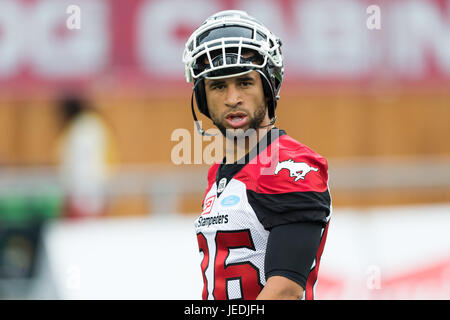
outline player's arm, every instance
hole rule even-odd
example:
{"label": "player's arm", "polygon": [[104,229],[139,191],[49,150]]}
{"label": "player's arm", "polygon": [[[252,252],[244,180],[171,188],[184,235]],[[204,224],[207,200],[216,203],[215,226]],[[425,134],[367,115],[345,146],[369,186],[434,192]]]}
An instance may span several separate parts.
{"label": "player's arm", "polygon": [[272,228],[269,235],[265,259],[265,267],[266,285],[257,297],[258,300],[275,300],[302,299],[308,276],[313,262],[316,256],[321,239],[322,229],[322,224],[314,222],[299,222],[295,223],[285,224]]}
{"label": "player's arm", "polygon": [[285,277],[281,276],[271,276],[267,281],[265,286],[256,299],[257,300],[302,300],[304,291],[300,285],[293,281]]}

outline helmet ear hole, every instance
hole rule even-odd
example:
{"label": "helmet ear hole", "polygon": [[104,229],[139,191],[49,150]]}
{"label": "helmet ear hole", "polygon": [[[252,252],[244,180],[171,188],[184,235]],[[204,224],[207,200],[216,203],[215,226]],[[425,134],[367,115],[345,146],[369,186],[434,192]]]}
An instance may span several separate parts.
{"label": "helmet ear hole", "polygon": [[268,114],[270,119],[274,118],[277,101],[275,97],[275,92],[273,91],[273,87],[268,77],[261,71],[257,70],[260,74],[260,76],[263,88],[264,95],[266,99],[268,108]]}
{"label": "helmet ear hole", "polygon": [[204,79],[202,78],[198,80],[197,81],[197,82],[194,89],[197,106],[200,112],[209,118],[210,118],[210,116],[207,104],[205,88]]}

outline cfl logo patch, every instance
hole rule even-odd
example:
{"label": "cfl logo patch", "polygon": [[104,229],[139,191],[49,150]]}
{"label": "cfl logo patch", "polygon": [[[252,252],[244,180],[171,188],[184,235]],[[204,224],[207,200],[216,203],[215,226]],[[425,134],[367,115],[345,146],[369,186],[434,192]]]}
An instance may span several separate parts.
{"label": "cfl logo patch", "polygon": [[212,209],[216,196],[214,195],[208,198],[204,201],[203,207],[201,215],[205,215],[210,213]]}

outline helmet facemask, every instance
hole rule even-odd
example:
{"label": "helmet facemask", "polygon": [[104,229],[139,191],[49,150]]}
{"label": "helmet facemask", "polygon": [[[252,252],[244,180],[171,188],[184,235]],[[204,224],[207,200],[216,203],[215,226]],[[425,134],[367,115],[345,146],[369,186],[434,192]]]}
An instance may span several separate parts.
{"label": "helmet facemask", "polygon": [[207,55],[206,54],[197,59],[198,62],[193,67],[194,72],[201,73],[203,74],[202,78],[214,79],[232,77],[245,74],[253,70],[262,68],[266,62],[262,56],[253,50],[245,49],[239,52],[238,48],[232,47],[223,50],[216,50]]}

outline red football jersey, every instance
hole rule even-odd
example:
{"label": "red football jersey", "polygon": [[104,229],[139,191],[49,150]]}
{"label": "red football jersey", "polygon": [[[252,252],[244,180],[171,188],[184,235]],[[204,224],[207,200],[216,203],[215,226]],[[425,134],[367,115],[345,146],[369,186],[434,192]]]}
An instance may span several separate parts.
{"label": "red football jersey", "polygon": [[201,267],[204,283],[202,299],[255,299],[265,284],[264,263],[268,236],[271,228],[282,224],[300,222],[322,222],[322,238],[308,277],[304,294],[304,299],[313,299],[321,255],[324,247],[331,211],[331,201],[328,185],[328,169],[326,160],[314,151],[288,136],[284,131],[273,128],[260,142],[257,147],[250,151],[246,158],[234,164],[214,164],[208,171],[208,185],[204,196],[202,212],[195,222],[196,231],[201,257]]}

